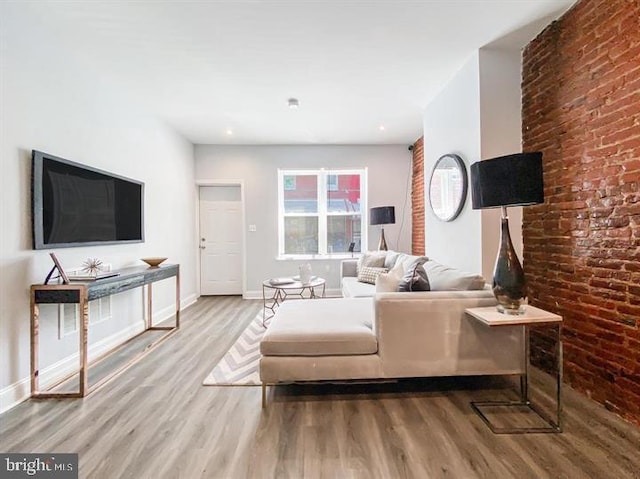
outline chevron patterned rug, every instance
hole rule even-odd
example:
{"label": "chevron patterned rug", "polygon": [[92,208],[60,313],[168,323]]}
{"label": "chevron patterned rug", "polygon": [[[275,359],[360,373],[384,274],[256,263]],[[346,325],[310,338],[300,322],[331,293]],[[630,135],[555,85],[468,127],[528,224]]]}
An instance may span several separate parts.
{"label": "chevron patterned rug", "polygon": [[208,386],[261,386],[259,375],[260,342],[265,331],[262,322],[262,313],[259,313],[244,331],[220,361],[203,381],[203,385]]}

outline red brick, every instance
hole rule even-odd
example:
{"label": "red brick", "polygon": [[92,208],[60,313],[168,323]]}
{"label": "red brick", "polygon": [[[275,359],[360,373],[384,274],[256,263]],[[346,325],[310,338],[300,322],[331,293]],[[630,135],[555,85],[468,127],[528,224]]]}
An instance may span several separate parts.
{"label": "red brick", "polygon": [[[630,421],[640,424],[640,241],[640,49],[640,2],[625,0],[581,0],[560,19],[545,29],[523,50],[522,107],[523,151],[543,151],[545,204],[523,209],[524,264],[531,304],[564,314],[565,377],[573,387]],[[548,367],[553,344],[545,333],[536,331],[532,335],[532,359]]]}
{"label": "red brick", "polygon": [[425,255],[425,197],[424,174],[423,136],[413,144],[412,169],[412,189],[411,193],[412,207],[412,254],[417,255]]}

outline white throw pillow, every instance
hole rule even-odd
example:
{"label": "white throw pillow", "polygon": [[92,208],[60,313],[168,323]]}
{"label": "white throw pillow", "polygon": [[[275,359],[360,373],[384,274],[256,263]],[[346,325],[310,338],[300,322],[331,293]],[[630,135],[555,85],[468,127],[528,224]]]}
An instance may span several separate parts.
{"label": "white throw pillow", "polygon": [[383,273],[378,275],[375,282],[376,288],[376,293],[389,292],[396,292],[397,290],[399,281],[401,280],[404,274],[403,264],[399,263],[387,273]]}

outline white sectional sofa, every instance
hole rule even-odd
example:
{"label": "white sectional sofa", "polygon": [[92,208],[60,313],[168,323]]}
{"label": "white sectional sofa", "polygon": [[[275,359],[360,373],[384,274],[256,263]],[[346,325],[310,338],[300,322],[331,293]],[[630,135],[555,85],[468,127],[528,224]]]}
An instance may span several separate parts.
{"label": "white sectional sofa", "polygon": [[[470,375],[497,375],[524,374],[523,341],[525,335],[521,326],[490,329],[464,314],[465,308],[496,305],[496,300],[489,288],[459,291],[393,292],[375,292],[375,285],[362,285],[353,280],[354,265],[351,260],[343,263],[343,290],[345,298],[284,302],[273,317],[261,343],[260,377],[263,384],[263,397],[267,385],[305,381],[378,379]],[[469,275],[437,264],[424,267],[446,268],[445,278],[437,279],[433,273],[429,279],[434,284],[446,284],[452,274]]]}

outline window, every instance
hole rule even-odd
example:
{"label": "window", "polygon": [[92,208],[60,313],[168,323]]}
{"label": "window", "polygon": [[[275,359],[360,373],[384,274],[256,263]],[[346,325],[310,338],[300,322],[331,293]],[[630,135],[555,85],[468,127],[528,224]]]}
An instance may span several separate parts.
{"label": "window", "polygon": [[366,243],[364,236],[366,229],[362,213],[365,209],[366,201],[366,169],[352,170],[279,170],[279,256],[307,256],[349,253],[350,244],[354,242],[354,252],[360,252],[362,243]]}

